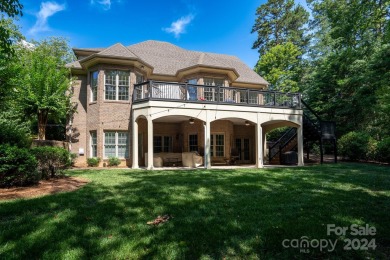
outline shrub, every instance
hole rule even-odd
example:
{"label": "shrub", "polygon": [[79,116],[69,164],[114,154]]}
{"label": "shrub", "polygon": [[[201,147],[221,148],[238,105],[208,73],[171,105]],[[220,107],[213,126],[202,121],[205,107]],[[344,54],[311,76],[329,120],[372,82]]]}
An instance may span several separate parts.
{"label": "shrub", "polygon": [[30,153],[28,149],[23,148],[19,148],[15,146],[5,145],[0,145],[0,187],[23,186],[37,183],[41,179],[37,170],[37,162],[34,156]]}
{"label": "shrub", "polygon": [[75,160],[77,159],[78,155],[77,153],[70,153],[70,159],[69,164],[68,166],[70,167],[75,165]]}
{"label": "shrub", "polygon": [[88,166],[91,167],[97,167],[99,165],[100,159],[101,158],[93,157],[92,158],[88,158],[87,161]]}
{"label": "shrub", "polygon": [[31,143],[30,137],[29,139],[30,133],[29,128],[27,124],[22,122],[18,119],[12,118],[8,113],[0,113],[0,139],[3,144],[8,144],[12,146],[16,146],[22,148],[28,148]]}
{"label": "shrub", "polygon": [[340,138],[338,142],[339,154],[343,156],[345,158],[347,158],[351,160],[355,160],[366,159],[366,157],[368,149],[369,137],[366,133],[356,132],[352,131],[344,135]]}
{"label": "shrub", "polygon": [[370,137],[367,146],[367,151],[366,158],[369,160],[377,160],[377,147],[378,143],[374,138]]}
{"label": "shrub", "polygon": [[59,174],[61,174],[63,169],[68,168],[71,164],[71,155],[66,149],[59,147],[42,146],[40,147],[36,147],[31,149],[31,151],[34,155],[38,162],[38,170],[41,172],[42,178],[52,178]]}
{"label": "shrub", "polygon": [[383,141],[378,142],[377,146],[376,155],[377,160],[384,162],[390,163],[390,137],[388,137],[382,140]]}
{"label": "shrub", "polygon": [[118,166],[121,162],[121,160],[119,158],[115,157],[109,157],[108,162],[108,166]]}

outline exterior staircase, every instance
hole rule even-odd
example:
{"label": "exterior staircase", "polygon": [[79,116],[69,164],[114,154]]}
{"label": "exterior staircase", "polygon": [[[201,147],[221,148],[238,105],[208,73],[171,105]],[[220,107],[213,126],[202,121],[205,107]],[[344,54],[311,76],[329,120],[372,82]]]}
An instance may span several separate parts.
{"label": "exterior staircase", "polygon": [[[301,99],[303,110],[303,140],[307,153],[307,157],[309,157],[309,147],[310,142],[319,142],[320,148],[321,163],[323,163],[323,142],[331,142],[334,147],[334,161],[337,162],[337,142],[335,132],[335,122],[331,121],[324,121]],[[296,128],[288,128],[276,142],[269,147],[268,160],[269,164],[273,165],[290,164],[297,164],[297,132]]]}

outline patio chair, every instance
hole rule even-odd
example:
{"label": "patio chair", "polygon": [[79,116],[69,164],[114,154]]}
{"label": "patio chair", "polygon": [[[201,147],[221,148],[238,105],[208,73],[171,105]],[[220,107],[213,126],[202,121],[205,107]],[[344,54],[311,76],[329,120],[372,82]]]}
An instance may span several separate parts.
{"label": "patio chair", "polygon": [[239,159],[239,152],[237,148],[232,148],[231,151],[230,156],[230,160],[229,164],[232,165],[238,164],[237,163],[237,162]]}

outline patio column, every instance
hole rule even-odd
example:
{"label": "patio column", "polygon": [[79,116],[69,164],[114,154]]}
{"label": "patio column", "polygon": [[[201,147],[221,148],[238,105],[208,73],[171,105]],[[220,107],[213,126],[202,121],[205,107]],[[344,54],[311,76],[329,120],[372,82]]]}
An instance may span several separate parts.
{"label": "patio column", "polygon": [[205,124],[204,125],[204,130],[205,138],[204,136],[205,144],[205,161],[204,166],[206,169],[210,169],[211,168],[211,164],[210,147],[210,122],[207,117]]}
{"label": "patio column", "polygon": [[267,149],[267,140],[265,131],[262,131],[262,135],[263,147],[263,161],[265,160],[268,152]]}
{"label": "patio column", "polygon": [[149,117],[147,121],[148,127],[148,163],[147,168],[148,170],[152,170],[153,168],[153,120],[150,118]]}
{"label": "patio column", "polygon": [[138,157],[138,123],[136,119],[135,120],[133,115],[132,128],[132,135],[133,133],[132,141],[133,139],[132,146],[132,168],[135,169],[139,168]]}
{"label": "patio column", "polygon": [[262,168],[264,167],[263,162],[264,158],[263,154],[264,150],[263,141],[262,127],[258,120],[255,128],[256,130],[255,138],[256,140],[256,167],[258,168]]}
{"label": "patio column", "polygon": [[303,127],[301,124],[301,126],[297,128],[297,138],[298,156],[298,166],[302,166],[304,165],[304,161],[303,144]]}

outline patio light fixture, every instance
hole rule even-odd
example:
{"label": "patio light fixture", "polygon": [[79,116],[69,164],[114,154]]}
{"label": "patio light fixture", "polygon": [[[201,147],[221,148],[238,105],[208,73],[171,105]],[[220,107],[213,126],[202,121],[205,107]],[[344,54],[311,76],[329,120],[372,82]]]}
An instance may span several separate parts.
{"label": "patio light fixture", "polygon": [[189,119],[189,124],[192,124],[190,125],[194,124],[194,119],[192,118]]}
{"label": "patio light fixture", "polygon": [[247,126],[251,125],[250,124],[250,123],[247,119],[245,122],[246,127]]}

